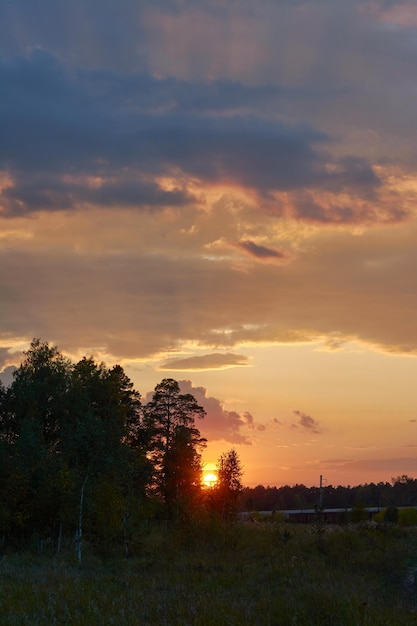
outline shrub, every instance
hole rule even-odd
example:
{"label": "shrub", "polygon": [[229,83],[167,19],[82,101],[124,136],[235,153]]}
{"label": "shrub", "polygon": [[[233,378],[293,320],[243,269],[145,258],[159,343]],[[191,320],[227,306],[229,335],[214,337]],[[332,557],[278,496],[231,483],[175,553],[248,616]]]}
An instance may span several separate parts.
{"label": "shrub", "polygon": [[417,509],[414,507],[409,507],[398,510],[398,521],[399,525],[404,526],[412,526],[417,525]]}
{"label": "shrub", "polygon": [[395,506],[390,506],[385,509],[384,514],[384,522],[393,523],[397,523],[398,519],[398,508]]}
{"label": "shrub", "polygon": [[364,504],[360,502],[357,502],[354,507],[351,514],[351,519],[353,523],[357,523],[368,519],[369,515],[365,508]]}

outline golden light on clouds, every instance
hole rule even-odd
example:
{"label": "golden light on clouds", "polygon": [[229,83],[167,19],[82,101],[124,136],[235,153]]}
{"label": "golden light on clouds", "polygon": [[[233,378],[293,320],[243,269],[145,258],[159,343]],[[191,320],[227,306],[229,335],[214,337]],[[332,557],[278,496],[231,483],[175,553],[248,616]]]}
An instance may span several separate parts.
{"label": "golden light on clouds", "polygon": [[417,254],[415,82],[415,8],[411,2],[319,2],[216,3],[209,0],[179,3],[167,0],[157,7],[123,0],[116,7],[121,30],[114,32],[114,4],[92,0],[92,11],[101,18],[86,26],[75,47],[67,29],[74,19],[74,5],[46,1],[43,16],[15,5],[0,9],[0,79],[2,84],[0,170],[0,367],[16,365],[33,337],[53,342],[69,355],[88,355],[124,366],[144,398],[166,374],[177,378],[206,405],[207,416],[200,426],[209,443],[205,456],[215,458],[231,445],[241,454],[247,483],[317,482],[317,475],[325,471],[329,482],[356,483],[417,471],[411,448],[417,409],[414,387],[417,365],[416,288]]}

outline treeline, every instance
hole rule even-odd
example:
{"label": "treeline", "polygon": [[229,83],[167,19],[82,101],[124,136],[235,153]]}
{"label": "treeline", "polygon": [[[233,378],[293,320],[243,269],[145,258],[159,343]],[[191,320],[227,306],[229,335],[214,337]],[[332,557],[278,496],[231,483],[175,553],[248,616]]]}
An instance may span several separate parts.
{"label": "treeline", "polygon": [[370,483],[356,486],[339,486],[323,485],[321,494],[319,487],[308,487],[302,484],[291,486],[272,487],[259,485],[254,488],[244,488],[241,493],[240,504],[241,510],[250,511],[273,511],[295,509],[313,509],[322,503],[324,508],[353,508],[358,506],[373,507],[400,507],[417,506],[417,480],[404,475],[394,478],[389,482]]}
{"label": "treeline", "polygon": [[218,482],[215,489],[203,490],[201,479],[201,453],[206,443],[196,425],[196,420],[204,417],[205,411],[191,394],[181,394],[177,381],[165,378],[156,386],[151,400],[145,404],[120,365],[109,368],[90,357],[73,364],[55,347],[35,338],[9,387],[0,386],[0,543],[23,546],[36,539],[53,541],[58,551],[67,538],[75,541],[79,561],[83,536],[100,548],[119,544],[129,554],[140,541],[141,532],[151,520],[165,519],[179,523],[198,515],[232,516],[237,507],[242,471],[237,453],[232,449],[220,457],[218,465]]}

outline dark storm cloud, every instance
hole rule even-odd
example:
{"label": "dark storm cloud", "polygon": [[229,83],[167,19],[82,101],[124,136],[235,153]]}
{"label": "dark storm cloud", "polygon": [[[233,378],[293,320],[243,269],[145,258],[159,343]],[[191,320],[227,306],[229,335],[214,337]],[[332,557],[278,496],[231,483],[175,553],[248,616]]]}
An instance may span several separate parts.
{"label": "dark storm cloud", "polygon": [[[289,127],[282,123],[274,124],[249,117],[216,118],[188,114],[177,108],[163,113],[152,113],[151,109],[170,104],[170,82],[149,102],[150,84],[164,83],[147,77],[142,87],[143,75],[136,78],[138,85],[135,94],[123,94],[122,84],[124,77],[120,76],[117,93],[118,107],[115,102],[114,91],[100,93],[101,79],[99,74],[72,76],[51,54],[36,49],[29,59],[16,59],[2,63],[0,67],[0,81],[2,85],[2,99],[0,103],[2,142],[0,148],[0,157],[4,165],[18,168],[69,167],[73,172],[88,164],[91,172],[106,171],[106,164],[118,167],[134,163],[144,169],[148,168],[154,173],[165,172],[169,167],[179,165],[184,171],[211,179],[230,176],[235,179],[243,178],[259,159],[267,171],[250,174],[249,184],[261,184],[263,179],[268,187],[284,184],[290,186],[312,176],[303,171],[303,162],[311,170],[314,153],[311,143],[325,140],[325,135],[305,126]],[[289,172],[295,158],[299,160],[299,174]],[[284,168],[285,172],[276,172],[274,181],[272,171],[279,167]]]}
{"label": "dark storm cloud", "polygon": [[[305,188],[343,189],[347,187],[363,195],[372,194],[379,184],[379,179],[365,159],[352,156],[335,159],[319,148],[331,142],[326,134],[307,125],[265,120],[250,114],[214,116],[203,111],[187,112],[182,102],[206,100],[212,90],[212,102],[225,103],[243,98],[246,91],[253,96],[256,90],[234,83],[220,82],[203,86],[151,78],[142,74],[135,77],[119,74],[117,80],[110,81],[100,72],[70,72],[51,53],[35,49],[30,57],[5,60],[0,67],[2,98],[0,102],[0,167],[11,175],[13,180],[0,197],[5,214],[12,215],[27,211],[77,208],[86,203],[126,206],[175,206],[192,199],[184,189],[163,191],[154,179],[159,176],[173,175],[197,178],[205,184],[235,184],[266,194],[274,190],[295,190]],[[101,182],[94,188],[73,178],[80,176],[100,177]]]}
{"label": "dark storm cloud", "polygon": [[53,170],[67,168],[76,171],[104,152],[107,144],[104,139],[109,132],[102,134],[110,120],[103,118],[100,108],[94,107],[92,102],[66,70],[51,54],[41,50],[34,50],[29,59],[18,58],[1,62],[0,68],[0,82],[2,86],[2,97],[0,101],[0,127],[2,140],[0,146],[0,163],[6,168],[36,170],[46,167]]}
{"label": "dark storm cloud", "polygon": [[123,179],[107,180],[97,186],[84,185],[49,174],[28,172],[17,177],[14,186],[6,187],[0,195],[4,208],[4,214],[14,216],[32,211],[38,211],[42,210],[53,211],[71,209],[76,209],[86,204],[99,206],[105,208],[109,207],[130,208],[154,208],[162,206],[183,206],[197,199],[182,189],[165,190],[155,182],[135,179],[131,176]]}
{"label": "dark storm cloud", "polygon": [[[139,72],[120,73],[113,70],[100,70],[79,73],[79,78],[86,82],[86,87],[95,96],[102,99],[102,104],[110,110],[118,109],[128,113],[140,111],[158,112],[162,106],[168,111],[181,111],[186,114],[223,113],[233,113],[250,111],[261,106],[276,105],[277,100],[313,99],[324,95],[322,91],[318,92],[314,87],[308,88],[269,84],[247,85],[235,80],[215,79],[208,81],[197,80],[189,81],[172,77],[156,78],[149,73]],[[341,96],[341,88],[326,90],[325,96],[329,98]]]}
{"label": "dark storm cloud", "polygon": [[146,153],[151,162],[163,164],[167,167],[178,166],[188,174],[209,182],[232,183],[266,192],[273,189],[287,189],[316,183],[316,178],[324,174],[322,160],[312,145],[326,140],[325,135],[306,126],[289,126],[282,122],[270,123],[252,116],[246,117],[218,118],[172,114],[162,119],[154,116],[148,119],[147,127],[137,132],[137,141],[146,147]]}

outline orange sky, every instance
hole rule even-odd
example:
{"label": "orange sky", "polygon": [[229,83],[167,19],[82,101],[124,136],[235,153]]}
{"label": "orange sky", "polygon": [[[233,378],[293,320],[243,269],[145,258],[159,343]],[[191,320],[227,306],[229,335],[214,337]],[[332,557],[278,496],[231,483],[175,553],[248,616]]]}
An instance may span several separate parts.
{"label": "orange sky", "polygon": [[34,336],[55,344],[73,359],[92,354],[110,364],[121,363],[144,398],[163,377],[174,377],[206,407],[207,417],[198,426],[209,442],[203,461],[211,468],[220,454],[235,447],[243,463],[245,485],[318,484],[320,474],[330,484],[355,484],[417,474],[417,323],[417,221],[415,68],[417,60],[417,8],[411,2],[372,0],[225,2],[210,0],[145,2],[82,0],[66,3],[44,0],[42,12],[20,2],[0,7],[0,366],[5,381]]}

